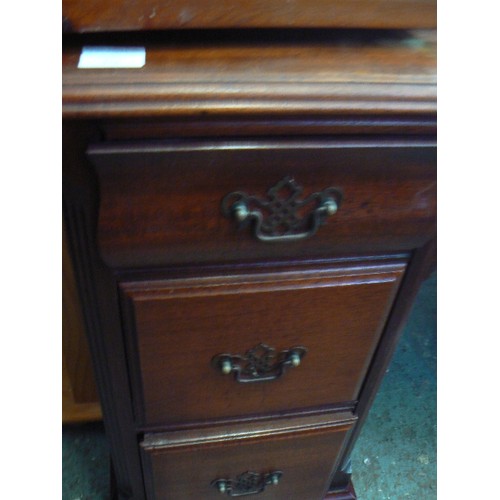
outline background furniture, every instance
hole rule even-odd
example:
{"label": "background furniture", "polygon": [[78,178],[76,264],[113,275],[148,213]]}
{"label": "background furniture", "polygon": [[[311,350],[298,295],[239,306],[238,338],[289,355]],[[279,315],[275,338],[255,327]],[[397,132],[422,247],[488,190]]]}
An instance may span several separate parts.
{"label": "background furniture", "polygon": [[62,337],[63,357],[62,376],[62,423],[74,423],[99,420],[102,416],[96,387],[92,370],[91,359],[85,332],[85,328],[70,255],[67,242],[66,231],[63,231],[63,290],[62,294],[63,298]]}

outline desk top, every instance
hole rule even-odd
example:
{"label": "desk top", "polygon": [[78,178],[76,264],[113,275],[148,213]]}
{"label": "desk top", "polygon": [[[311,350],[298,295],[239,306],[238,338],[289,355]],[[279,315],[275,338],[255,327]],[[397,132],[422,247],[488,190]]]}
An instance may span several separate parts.
{"label": "desk top", "polygon": [[192,28],[304,28],[308,27],[337,28],[383,28],[387,29],[436,28],[436,0],[216,0],[165,0],[161,2],[154,0],[73,0],[63,0],[63,26],[67,31],[82,32],[146,30]]}
{"label": "desk top", "polygon": [[[168,33],[115,37],[112,42],[106,37],[76,37],[65,46],[63,57],[63,113],[66,118],[101,117],[147,117],[238,116],[310,116],[377,115],[436,116],[436,46],[433,32],[390,32],[383,35],[363,32],[347,32],[333,33],[327,30],[301,36],[254,33],[245,37],[233,32],[216,39],[210,35],[176,36]],[[144,46],[146,50],[146,65],[138,69],[81,69],[77,67],[82,45],[110,45]]]}

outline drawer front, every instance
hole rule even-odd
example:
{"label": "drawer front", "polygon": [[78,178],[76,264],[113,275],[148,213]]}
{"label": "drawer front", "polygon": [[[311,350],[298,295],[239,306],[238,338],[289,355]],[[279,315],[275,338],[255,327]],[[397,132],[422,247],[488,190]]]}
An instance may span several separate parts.
{"label": "drawer front", "polygon": [[[92,147],[88,153],[97,170],[100,186],[99,243],[102,256],[110,266],[121,267],[205,262],[250,261],[281,258],[326,257],[344,254],[409,250],[419,247],[434,235],[436,206],[435,145],[425,141],[332,141],[298,142],[182,142],[152,145],[101,145]],[[247,210],[246,219],[237,202],[243,200]]]}
{"label": "drawer front", "polygon": [[248,274],[150,282],[126,282],[121,284],[132,352],[137,354],[133,373],[138,419],[144,425],[159,425],[299,409],[355,400],[377,344],[405,266],[402,261],[378,266],[319,267],[276,273]]}
{"label": "drawer front", "polygon": [[222,429],[183,431],[146,435],[141,447],[149,498],[176,500],[215,500],[232,496],[246,496],[272,500],[322,500],[329,486],[333,468],[346,435],[354,420],[351,415],[340,414],[335,417],[319,417],[273,421],[263,424],[226,427]]}

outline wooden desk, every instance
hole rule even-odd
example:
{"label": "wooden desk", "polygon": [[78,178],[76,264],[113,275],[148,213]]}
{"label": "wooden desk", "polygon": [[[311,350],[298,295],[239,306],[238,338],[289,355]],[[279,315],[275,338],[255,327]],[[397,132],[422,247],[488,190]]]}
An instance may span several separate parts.
{"label": "wooden desk", "polygon": [[428,33],[382,32],[268,32],[172,33],[113,35],[111,42],[146,46],[147,62],[143,69],[76,69],[81,46],[110,40],[109,36],[68,37],[63,54],[64,213],[120,498],[208,499],[261,492],[262,498],[309,500],[355,498],[348,469],[349,455],[386,368],[419,285],[432,264],[435,250],[436,168],[435,134],[436,118],[435,44]]}

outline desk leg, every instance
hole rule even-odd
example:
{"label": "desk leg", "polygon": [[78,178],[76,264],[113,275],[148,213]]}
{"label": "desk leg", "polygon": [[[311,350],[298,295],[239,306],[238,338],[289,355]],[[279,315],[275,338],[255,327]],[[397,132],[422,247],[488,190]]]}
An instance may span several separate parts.
{"label": "desk leg", "polygon": [[324,500],[356,500],[357,498],[353,485],[351,481],[349,481],[345,488],[333,491],[330,491],[327,495]]}

